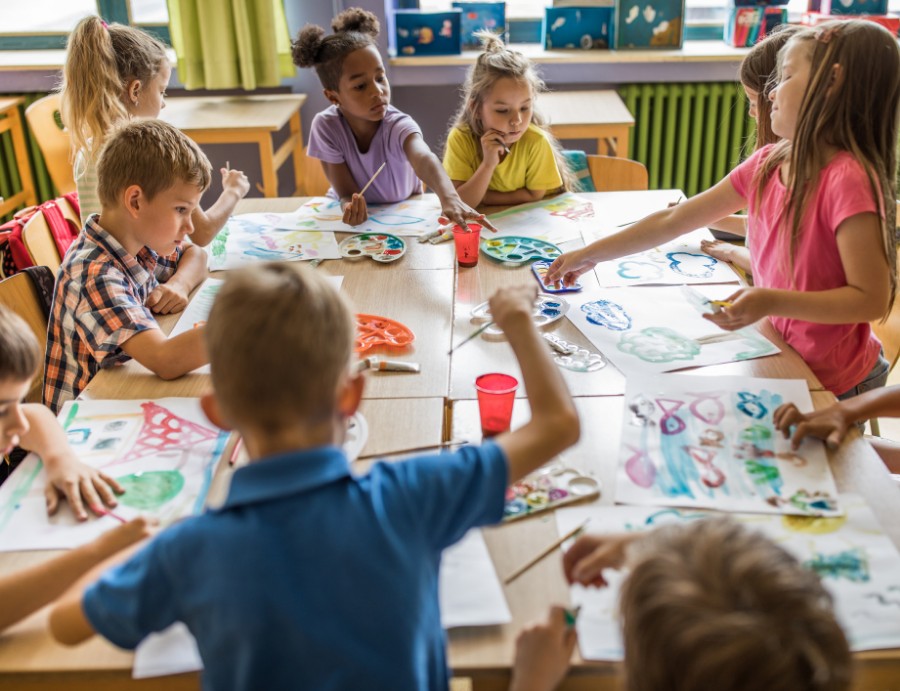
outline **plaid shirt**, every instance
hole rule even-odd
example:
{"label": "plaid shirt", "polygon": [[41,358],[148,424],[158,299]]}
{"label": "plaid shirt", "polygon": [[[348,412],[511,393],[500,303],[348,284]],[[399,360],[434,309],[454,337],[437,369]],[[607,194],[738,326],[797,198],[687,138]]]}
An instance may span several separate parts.
{"label": "plaid shirt", "polygon": [[83,231],[67,253],[59,270],[48,328],[48,339],[43,400],[54,412],[58,412],[64,402],[79,395],[97,371],[124,363],[130,359],[120,347],[137,333],[158,327],[152,312],[145,306],[145,301],[160,282],[164,282],[175,273],[181,254],[181,249],[166,257],[161,257],[145,246],[135,257],[128,253],[120,243],[97,223],[98,216],[94,215],[87,220]]}

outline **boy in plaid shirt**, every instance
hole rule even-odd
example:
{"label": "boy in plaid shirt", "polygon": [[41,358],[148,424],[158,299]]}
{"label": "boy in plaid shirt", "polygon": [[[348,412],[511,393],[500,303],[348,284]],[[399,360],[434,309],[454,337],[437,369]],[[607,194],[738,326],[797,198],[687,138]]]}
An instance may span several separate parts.
{"label": "boy in plaid shirt", "polygon": [[161,333],[150,309],[163,313],[184,309],[191,291],[206,275],[206,256],[201,248],[183,243],[193,231],[191,215],[210,181],[210,163],[199,148],[177,129],[156,119],[128,123],[109,137],[102,150],[98,165],[99,190],[102,212],[89,218],[79,239],[70,248],[59,270],[49,325],[43,402],[57,413],[64,402],[79,395],[98,370],[121,364],[133,358],[165,380],[176,378],[208,362],[202,327],[169,339]]}

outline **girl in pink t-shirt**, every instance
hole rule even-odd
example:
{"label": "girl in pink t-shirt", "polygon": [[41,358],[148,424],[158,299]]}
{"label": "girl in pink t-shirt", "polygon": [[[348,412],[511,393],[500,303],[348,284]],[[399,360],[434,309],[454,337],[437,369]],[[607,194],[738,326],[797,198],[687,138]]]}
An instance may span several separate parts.
{"label": "girl in pink t-shirt", "polygon": [[883,384],[887,368],[879,356],[880,346],[868,323],[887,315],[896,292],[895,183],[898,106],[900,102],[900,51],[895,38],[877,24],[864,21],[833,22],[799,32],[789,40],[779,56],[779,82],[772,92],[772,129],[783,141],[759,150],[713,188],[677,206],[652,214],[627,230],[557,258],[548,272],[547,281],[561,280],[570,285],[597,263],[648,249],[748,206],[748,234],[755,287],[741,288],[728,299],[732,305],[706,317],[726,330],[737,330],[767,316],[789,345],[798,351],[825,387],[837,395],[854,394],[873,383]]}

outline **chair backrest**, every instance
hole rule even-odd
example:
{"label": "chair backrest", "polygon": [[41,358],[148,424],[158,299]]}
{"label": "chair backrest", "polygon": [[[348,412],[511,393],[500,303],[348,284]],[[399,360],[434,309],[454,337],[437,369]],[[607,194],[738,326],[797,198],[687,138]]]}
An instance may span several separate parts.
{"label": "chair backrest", "polygon": [[325,174],[320,160],[307,156],[304,150],[304,164],[303,166],[304,178],[301,185],[297,184],[301,189],[303,195],[308,196],[324,196],[328,191],[330,184]]}
{"label": "chair backrest", "polygon": [[[900,358],[900,296],[895,301],[890,313],[884,322],[876,320],[872,324],[873,331],[882,343],[885,357],[890,364],[892,370]],[[900,200],[897,204],[897,216],[898,228],[900,228]],[[900,264],[900,249],[898,249],[898,264]]]}
{"label": "chair backrest", "polygon": [[616,191],[647,190],[649,186],[648,172],[645,166],[637,161],[623,158],[595,155],[588,155],[587,158],[592,180],[597,191]]}
{"label": "chair backrest", "polygon": [[[22,240],[34,264],[38,266],[47,266],[55,275],[61,264],[61,258],[45,216],[38,211],[29,219],[22,230]],[[61,208],[67,208],[68,204],[62,204]]]}
{"label": "chair backrest", "polygon": [[[41,305],[41,301],[32,279],[25,273],[19,273],[0,281],[0,303],[14,312],[24,319],[36,336],[43,353],[46,347],[48,328],[48,322]],[[43,379],[43,368],[40,369],[26,398],[27,402],[40,402],[42,397]]]}
{"label": "chair backrest", "polygon": [[31,104],[26,110],[25,115],[29,127],[38,144],[46,163],[49,174],[60,195],[74,191],[76,188],[70,156],[70,138],[68,133],[57,124],[57,115],[60,105],[60,98],[58,94],[51,94]]}

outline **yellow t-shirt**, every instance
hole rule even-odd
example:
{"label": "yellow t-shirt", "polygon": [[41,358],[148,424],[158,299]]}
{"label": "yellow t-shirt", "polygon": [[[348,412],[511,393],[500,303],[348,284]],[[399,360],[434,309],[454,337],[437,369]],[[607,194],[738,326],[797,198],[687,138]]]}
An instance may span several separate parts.
{"label": "yellow t-shirt", "polygon": [[[555,190],[564,185],[555,160],[553,148],[546,132],[531,123],[521,139],[511,146],[509,155],[496,167],[487,189],[499,192],[510,192],[524,188],[531,190]],[[454,127],[449,132],[443,164],[451,180],[466,181],[473,176],[482,160],[481,142],[467,129]]]}

